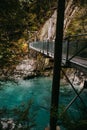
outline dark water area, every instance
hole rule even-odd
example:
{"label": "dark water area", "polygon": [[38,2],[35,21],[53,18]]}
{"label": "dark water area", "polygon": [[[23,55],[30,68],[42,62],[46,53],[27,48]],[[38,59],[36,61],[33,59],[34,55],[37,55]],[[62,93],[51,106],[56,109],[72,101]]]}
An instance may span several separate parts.
{"label": "dark water area", "polygon": [[[18,105],[26,104],[30,101],[28,100],[32,100],[33,104],[32,105],[32,113],[36,112],[35,123],[36,121],[37,126],[31,130],[44,130],[45,127],[49,125],[49,120],[50,116],[49,116],[51,93],[52,82],[52,78],[50,77],[38,77],[40,78],[36,78],[28,80],[20,80],[16,83],[10,81],[6,82],[3,83],[0,88],[0,109],[5,108],[10,109],[10,110],[14,108],[20,106]],[[64,109],[74,97],[76,94],[71,87],[72,86],[66,85],[61,85],[60,89],[59,106],[59,111],[62,112],[63,112]],[[87,106],[87,90],[84,90],[80,95],[80,96],[84,102],[84,103],[84,105],[81,101],[78,97],[76,100],[72,105],[67,111],[72,119],[78,120],[80,117],[81,116],[80,107],[85,105],[86,104]],[[10,118],[10,117],[7,113],[7,115],[0,117],[1,118]],[[79,89],[79,86],[76,86],[77,89]],[[64,130],[64,128],[60,128],[63,130]]]}

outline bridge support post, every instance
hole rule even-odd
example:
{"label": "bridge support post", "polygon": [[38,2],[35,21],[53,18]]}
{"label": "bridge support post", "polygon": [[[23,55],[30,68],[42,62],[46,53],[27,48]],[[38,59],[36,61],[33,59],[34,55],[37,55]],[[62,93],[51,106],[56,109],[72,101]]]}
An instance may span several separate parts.
{"label": "bridge support post", "polygon": [[49,39],[47,42],[47,54],[49,57]]}
{"label": "bridge support post", "polygon": [[87,81],[85,79],[84,84],[84,88],[87,89]]}
{"label": "bridge support post", "polygon": [[66,57],[66,66],[68,64],[69,54],[69,45],[70,37],[68,37],[67,40],[67,44]]}
{"label": "bridge support post", "polygon": [[61,68],[62,52],[62,48],[63,36],[63,32],[64,18],[65,4],[65,0],[58,0],[58,4],[57,15],[56,33],[55,46],[54,58],[54,62],[53,77],[52,90],[51,103],[50,118],[50,130],[56,130],[56,126],[58,121],[58,114],[59,104],[59,100],[60,84],[60,74]]}
{"label": "bridge support post", "polygon": [[43,55],[44,53],[44,45],[45,41],[42,42],[43,46],[42,44],[43,48],[42,47],[43,50]]}

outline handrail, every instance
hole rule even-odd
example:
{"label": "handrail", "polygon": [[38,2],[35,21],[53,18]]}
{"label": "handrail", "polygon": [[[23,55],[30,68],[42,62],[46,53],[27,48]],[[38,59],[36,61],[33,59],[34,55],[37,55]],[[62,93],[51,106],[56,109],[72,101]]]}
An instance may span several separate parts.
{"label": "handrail", "polygon": [[[77,65],[77,66],[82,64],[82,68],[84,64],[85,64],[85,66],[87,66],[87,62],[86,65],[85,62],[83,63],[83,61],[80,62],[80,58],[82,60],[84,60],[84,58],[87,58],[87,37],[83,37],[87,35],[87,33],[84,34],[74,35],[66,37],[64,41],[63,41],[62,56],[62,62],[63,62],[65,66],[70,65],[69,63],[72,63],[72,65],[76,63]],[[54,45],[55,45],[53,41],[46,41],[40,42],[42,41],[35,41],[37,42],[30,43],[30,47],[35,50],[48,56],[52,58],[54,58]],[[79,59],[75,59],[78,57],[79,57]],[[78,37],[81,36],[80,38]]]}
{"label": "handrail", "polygon": [[63,41],[64,40],[65,40],[69,38],[81,36],[86,36],[87,34],[87,33],[84,33],[84,34],[72,35],[71,35],[64,37]]}
{"label": "handrail", "polygon": [[[86,36],[87,34],[87,33],[83,33],[85,34],[72,35],[68,35],[70,36],[64,38],[64,42],[62,43],[66,42],[66,44],[63,44],[63,46],[66,50],[66,65],[69,61],[70,63],[70,59],[71,60],[81,53],[82,52],[86,50],[84,49],[87,49],[87,43],[86,45],[83,43],[87,42],[87,37],[83,37],[81,36]],[[80,46],[81,42],[83,42],[82,47],[81,44]],[[65,51],[64,48],[63,50]],[[73,40],[73,44],[72,42]],[[85,51],[87,52],[87,50]],[[83,38],[85,39],[82,39]]]}

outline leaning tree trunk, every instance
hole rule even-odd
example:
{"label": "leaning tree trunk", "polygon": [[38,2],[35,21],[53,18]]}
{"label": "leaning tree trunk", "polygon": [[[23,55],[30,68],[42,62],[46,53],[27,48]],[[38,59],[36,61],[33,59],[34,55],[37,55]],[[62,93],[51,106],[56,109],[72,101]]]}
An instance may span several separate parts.
{"label": "leaning tree trunk", "polygon": [[56,34],[55,44],[55,48],[54,52],[55,50],[54,57],[54,68],[53,77],[52,92],[51,106],[50,119],[50,130],[56,130],[57,120],[58,120],[57,116],[58,112],[58,106],[59,96],[60,80],[61,63],[62,55],[62,48],[63,32],[64,18],[65,4],[65,0],[58,0],[58,4],[57,15]]}
{"label": "leaning tree trunk", "polygon": [[73,1],[74,0],[71,0],[67,1],[65,12],[64,26],[64,35],[66,33],[67,29],[71,22],[71,21],[75,15],[76,13],[79,9],[79,7],[74,4]]}

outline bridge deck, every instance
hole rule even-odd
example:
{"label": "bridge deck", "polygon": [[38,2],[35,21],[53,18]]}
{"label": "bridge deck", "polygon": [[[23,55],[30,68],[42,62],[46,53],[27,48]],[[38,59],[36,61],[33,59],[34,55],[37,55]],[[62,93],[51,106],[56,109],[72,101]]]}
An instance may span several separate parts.
{"label": "bridge deck", "polygon": [[65,66],[75,68],[77,69],[84,73],[86,76],[87,74],[87,59],[83,59],[80,57],[74,57],[76,58],[72,58],[74,59],[67,62],[69,63],[66,64],[69,64]]}

